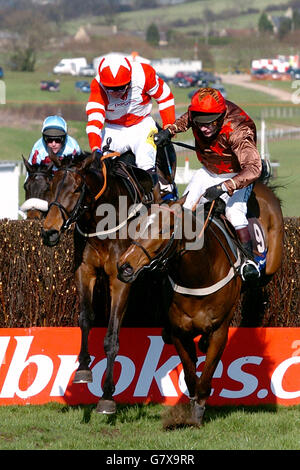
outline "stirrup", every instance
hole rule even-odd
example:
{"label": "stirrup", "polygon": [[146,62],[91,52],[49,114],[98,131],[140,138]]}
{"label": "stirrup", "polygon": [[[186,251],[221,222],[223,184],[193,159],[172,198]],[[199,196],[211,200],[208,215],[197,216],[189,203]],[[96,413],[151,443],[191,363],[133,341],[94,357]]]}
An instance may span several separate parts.
{"label": "stirrup", "polygon": [[260,275],[260,271],[258,266],[254,261],[250,260],[246,260],[240,267],[240,274],[243,281],[251,281],[259,279]]}

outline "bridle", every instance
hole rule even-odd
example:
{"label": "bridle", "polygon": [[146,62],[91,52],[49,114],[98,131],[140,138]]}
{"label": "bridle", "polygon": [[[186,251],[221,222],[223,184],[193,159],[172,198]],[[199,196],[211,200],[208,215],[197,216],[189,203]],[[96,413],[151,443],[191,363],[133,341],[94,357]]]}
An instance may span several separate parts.
{"label": "bridle", "polygon": [[171,210],[174,215],[176,221],[174,225],[173,231],[166,245],[162,249],[159,253],[152,257],[143,245],[139,241],[132,239],[131,243],[141,249],[148,259],[150,263],[142,267],[139,271],[146,270],[152,271],[157,270],[161,271],[165,270],[168,263],[171,258],[175,255],[177,247],[176,240],[177,239],[176,235],[180,226],[180,218],[175,212]]}
{"label": "bridle", "polygon": [[25,182],[24,185],[24,190],[27,182],[28,183],[30,178],[34,183],[35,177],[42,176],[44,177],[47,182],[47,186],[49,187],[51,179],[53,178],[53,176],[52,174],[48,175],[46,171],[45,172],[41,171],[38,171],[34,172],[28,172],[28,178]]}
{"label": "bridle", "polygon": [[160,252],[153,257],[149,253],[138,241],[132,240],[131,243],[135,245],[141,249],[148,258],[150,262],[149,264],[142,267],[141,270],[147,270],[151,271],[158,270],[163,271],[166,267],[167,264],[176,251],[174,242],[175,238],[175,233],[173,232],[168,242]]}
{"label": "bridle", "polygon": [[[162,249],[159,253],[152,257],[143,245],[138,241],[133,239],[131,243],[141,249],[148,259],[150,263],[142,267],[139,271],[146,270],[152,271],[156,269],[161,271],[165,270],[168,263],[171,258],[175,255],[177,248],[175,241],[179,237],[175,237],[180,227],[180,220],[182,217],[177,214],[172,210],[168,209],[174,214],[175,220],[174,228],[172,233],[168,242]],[[211,213],[215,203],[213,200],[209,212],[198,238],[201,238],[209,222]],[[182,254],[186,253],[186,249],[181,249],[177,254]],[[226,254],[225,248],[224,248]]]}
{"label": "bridle", "polygon": [[[61,168],[56,171],[65,171],[64,175],[60,183],[56,197],[54,201],[49,204],[48,212],[52,206],[57,206],[59,209],[62,216],[64,222],[61,230],[63,231],[69,228],[72,223],[77,221],[82,214],[87,210],[87,206],[82,204],[85,196],[87,192],[87,186],[85,182],[83,177],[80,172],[73,168]],[[68,212],[64,206],[58,201],[58,198],[66,177],[68,172],[75,173],[80,176],[83,181],[81,188],[79,197],[72,211]]]}

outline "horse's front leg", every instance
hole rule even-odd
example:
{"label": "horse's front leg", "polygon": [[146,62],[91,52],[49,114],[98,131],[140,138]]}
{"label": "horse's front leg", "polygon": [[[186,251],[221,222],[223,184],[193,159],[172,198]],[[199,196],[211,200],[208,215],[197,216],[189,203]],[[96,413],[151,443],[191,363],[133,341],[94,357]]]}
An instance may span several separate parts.
{"label": "horse's front leg", "polygon": [[81,349],[78,357],[79,365],[74,377],[73,383],[85,383],[92,382],[92,373],[89,367],[89,364],[91,359],[88,350],[88,337],[94,318],[94,314],[92,302],[93,298],[93,292],[96,280],[96,272],[95,267],[83,261],[77,270],[76,269],[75,279],[80,301],[80,311],[79,324],[81,331]]}
{"label": "horse's front leg", "polygon": [[197,379],[195,396],[191,398],[192,411],[195,415],[199,414],[203,416],[206,402],[210,395],[211,389],[212,378],[223,352],[227,342],[228,336],[229,322],[231,317],[229,316],[218,329],[211,333],[208,340],[208,344],[204,366],[201,376]]}
{"label": "horse's front leg", "polygon": [[201,426],[205,409],[204,404],[198,404],[196,398],[196,387],[197,383],[196,366],[197,358],[195,344],[192,337],[184,335],[178,331],[176,335],[172,334],[172,341],[181,360],[184,372],[184,376],[190,397],[190,404],[191,410],[189,411],[189,415],[187,419],[183,418],[183,422],[178,424],[182,424],[194,426]]}
{"label": "horse's front leg", "polygon": [[107,359],[107,364],[104,384],[103,385],[103,396],[98,402],[96,410],[98,413],[111,414],[116,412],[116,404],[112,397],[115,390],[115,387],[113,378],[113,374],[115,359],[118,353],[119,347],[119,334],[122,321],[127,304],[130,289],[130,285],[122,283],[122,282],[115,278],[110,280],[111,300],[111,309],[108,327],[104,342],[104,348]]}

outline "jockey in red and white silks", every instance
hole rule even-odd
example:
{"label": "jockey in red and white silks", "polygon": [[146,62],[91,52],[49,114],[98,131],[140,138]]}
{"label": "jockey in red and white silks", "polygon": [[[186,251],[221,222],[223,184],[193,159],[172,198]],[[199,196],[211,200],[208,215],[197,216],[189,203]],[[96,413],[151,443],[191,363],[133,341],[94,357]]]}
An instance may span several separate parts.
{"label": "jockey in red and white silks", "polygon": [[163,127],[175,121],[175,108],[173,95],[169,87],[156,73],[151,65],[137,62],[130,62],[126,57],[109,55],[102,59],[99,66],[98,73],[91,83],[91,92],[86,108],[88,120],[86,129],[91,150],[101,150],[105,144],[108,137],[112,138],[110,148],[121,153],[130,150],[135,154],[137,166],[145,170],[150,170],[155,167],[156,147],[153,140],[153,135],[158,131],[155,122],[151,116],[152,106],[152,98],[156,100]]}

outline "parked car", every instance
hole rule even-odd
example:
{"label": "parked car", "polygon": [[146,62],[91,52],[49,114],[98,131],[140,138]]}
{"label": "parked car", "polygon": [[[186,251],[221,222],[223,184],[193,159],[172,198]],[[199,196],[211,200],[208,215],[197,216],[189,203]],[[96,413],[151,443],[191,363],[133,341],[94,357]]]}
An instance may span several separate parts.
{"label": "parked car", "polygon": [[191,87],[191,82],[187,79],[183,77],[175,77],[173,80],[173,84],[178,87],[183,88],[187,88]]}
{"label": "parked car", "polygon": [[296,79],[299,80],[300,78],[300,68],[296,69],[291,69],[289,73],[292,79]]}
{"label": "parked car", "polygon": [[57,92],[60,91],[60,81],[58,80],[54,80],[56,81],[41,81],[40,84],[40,90],[53,92]]}
{"label": "parked car", "polygon": [[[216,84],[209,85],[213,88],[214,88],[220,91],[220,92],[225,99],[227,98],[227,93],[225,89],[222,85],[216,83]],[[209,86],[205,85],[194,89],[188,93],[188,96],[191,100],[193,96],[199,89],[199,88],[203,88],[207,86]]]}
{"label": "parked car", "polygon": [[225,99],[227,98],[227,92],[224,87],[224,86],[218,83],[217,83],[213,85],[213,89],[214,88],[220,91],[220,92]]}
{"label": "parked car", "polygon": [[260,80],[262,79],[264,80],[268,78],[270,72],[266,69],[256,69],[251,71],[251,78]]}
{"label": "parked car", "polygon": [[89,66],[81,67],[79,71],[79,75],[84,76],[95,76],[96,72],[92,64],[87,65]]}
{"label": "parked car", "polygon": [[90,84],[89,82],[84,80],[80,80],[75,82],[75,88],[79,91],[87,93],[91,92],[90,91]]}

